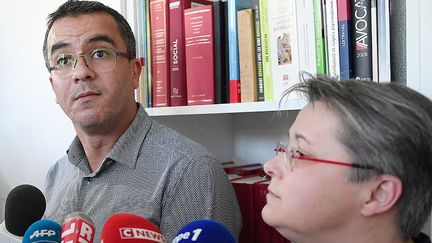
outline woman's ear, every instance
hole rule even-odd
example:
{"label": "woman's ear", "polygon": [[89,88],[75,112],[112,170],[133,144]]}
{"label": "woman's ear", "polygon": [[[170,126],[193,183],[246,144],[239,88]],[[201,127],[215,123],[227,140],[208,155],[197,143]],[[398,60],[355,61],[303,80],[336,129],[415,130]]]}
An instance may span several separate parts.
{"label": "woman's ear", "polygon": [[371,216],[389,211],[395,206],[400,197],[402,193],[403,188],[402,183],[400,179],[394,176],[388,175],[382,175],[373,180],[369,185],[369,199],[363,205],[361,212],[362,216]]}

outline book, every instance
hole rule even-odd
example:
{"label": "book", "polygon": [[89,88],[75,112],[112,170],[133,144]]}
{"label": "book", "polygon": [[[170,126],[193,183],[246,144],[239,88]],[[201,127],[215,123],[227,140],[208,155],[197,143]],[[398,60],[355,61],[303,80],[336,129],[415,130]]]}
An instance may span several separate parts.
{"label": "book", "polygon": [[324,32],[324,22],[323,9],[321,4],[321,0],[313,0],[314,27],[315,49],[316,70],[316,74],[325,74],[327,73],[326,64],[326,48]]}
{"label": "book", "polygon": [[370,24],[371,32],[371,38],[372,58],[372,79],[375,83],[379,81],[379,76],[378,55],[378,38],[377,13],[377,4],[376,0],[372,0],[370,1],[371,5],[371,11],[370,9],[371,20],[371,26]]}
{"label": "book", "polygon": [[325,0],[326,24],[326,33],[327,53],[328,75],[335,78],[340,78],[340,74],[339,43],[339,38],[337,8],[337,0]]}
{"label": "book", "polygon": [[391,82],[391,73],[390,50],[390,11],[389,0],[377,0],[377,9],[378,41],[378,63],[379,68],[378,73],[379,71],[378,78],[379,82]]}
{"label": "book", "polygon": [[265,176],[265,173],[263,169],[263,165],[259,163],[252,163],[254,164],[238,165],[233,164],[225,165],[224,168],[226,175],[235,174],[242,176],[255,175]]}
{"label": "book", "polygon": [[219,1],[213,3],[213,15],[214,23],[213,27],[214,35],[214,53],[215,61],[214,59],[215,81],[215,103],[219,104],[222,103],[229,103],[229,73],[228,50],[228,39],[227,34],[228,30],[227,17],[227,2]]}
{"label": "book", "polygon": [[340,70],[340,80],[347,80],[352,78],[352,58],[351,35],[351,15],[350,0],[338,0],[337,3],[338,28],[339,38],[339,48]]}
{"label": "book", "polygon": [[296,20],[298,51],[299,65],[298,69],[301,71],[305,71],[312,74],[316,74],[316,67],[315,36],[314,17],[313,2],[310,0],[296,0]]}
{"label": "book", "polygon": [[239,51],[240,71],[241,102],[253,102],[258,101],[257,94],[256,53],[255,45],[254,16],[254,9],[245,9],[237,12],[237,18],[238,22],[237,26],[238,34]]}
{"label": "book", "polygon": [[237,11],[245,9],[253,8],[253,1],[249,0],[228,0],[228,36],[229,58],[229,77],[230,91],[229,95],[230,99],[230,103],[237,103],[241,102],[240,91],[240,81],[239,58],[238,44],[237,27]]}
{"label": "book", "polygon": [[143,105],[144,107],[148,107],[148,103],[147,96],[148,98],[147,87],[147,70],[146,66],[147,44],[146,31],[147,33],[146,0],[140,0],[136,2],[135,11],[135,16],[138,18],[135,22],[135,27],[137,39],[137,43],[139,43],[137,46],[137,58],[139,59],[141,66],[141,70],[138,89],[136,90],[137,96],[137,101]]}
{"label": "book", "polygon": [[[268,15],[270,35],[270,43],[272,78],[273,92],[274,100],[280,100],[284,91],[299,82],[299,65],[297,37],[296,19],[295,10],[296,9],[295,0],[273,0],[268,6]],[[290,95],[296,95],[294,92]]]}
{"label": "book", "polygon": [[262,63],[263,80],[264,92],[264,101],[274,101],[273,90],[272,64],[272,56],[270,48],[270,29],[268,21],[269,21],[268,12],[268,0],[259,0],[260,27],[261,33],[261,41]]}
{"label": "book", "polygon": [[191,0],[169,0],[169,19],[170,33],[169,37],[170,41],[170,90],[171,106],[180,106],[187,105],[186,82],[186,71],[185,48],[184,21],[184,10],[191,7]]}
{"label": "book", "polygon": [[273,235],[272,232],[273,228],[266,223],[264,221],[261,215],[261,211],[267,202],[266,196],[268,192],[268,185],[270,184],[270,180],[263,181],[253,184],[254,198],[254,223],[256,230],[254,231],[254,235],[255,241],[260,243],[263,242],[272,242]]}
{"label": "book", "polygon": [[352,27],[353,55],[353,78],[361,80],[372,80],[372,51],[371,42],[372,44],[371,35],[371,1],[355,0],[351,0],[351,7]]}
{"label": "book", "polygon": [[258,101],[263,101],[265,100],[264,91],[264,80],[263,71],[262,50],[261,29],[260,13],[259,0],[253,0],[254,2],[254,21],[255,23],[254,28],[255,36],[256,68],[257,91],[257,97]]}
{"label": "book", "polygon": [[153,107],[161,107],[170,106],[170,81],[169,76],[170,58],[168,53],[169,47],[169,21],[168,0],[149,0],[150,12],[150,17],[152,52],[151,51],[152,59],[152,69]]}
{"label": "book", "polygon": [[255,211],[254,204],[254,189],[253,185],[256,183],[267,180],[269,180],[260,176],[249,176],[247,177],[243,177],[238,179],[234,179],[230,181],[233,187],[236,194],[237,199],[242,217],[242,222],[243,226],[239,238],[239,243],[252,243],[257,242],[254,238],[254,233],[255,229],[254,218]]}
{"label": "book", "polygon": [[213,33],[213,5],[206,5],[197,7],[184,10],[185,22],[186,58],[187,92],[187,101],[189,106],[190,105],[213,104],[215,100],[214,97],[214,56]]}

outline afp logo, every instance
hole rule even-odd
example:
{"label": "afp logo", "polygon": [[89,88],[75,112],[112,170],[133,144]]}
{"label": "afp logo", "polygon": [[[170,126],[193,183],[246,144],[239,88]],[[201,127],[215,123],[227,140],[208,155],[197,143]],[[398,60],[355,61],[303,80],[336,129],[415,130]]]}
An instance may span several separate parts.
{"label": "afp logo", "polygon": [[34,238],[44,237],[48,236],[46,237],[51,237],[56,235],[56,232],[54,230],[40,229],[42,230],[37,230],[33,232],[33,234],[29,237],[31,241]]}

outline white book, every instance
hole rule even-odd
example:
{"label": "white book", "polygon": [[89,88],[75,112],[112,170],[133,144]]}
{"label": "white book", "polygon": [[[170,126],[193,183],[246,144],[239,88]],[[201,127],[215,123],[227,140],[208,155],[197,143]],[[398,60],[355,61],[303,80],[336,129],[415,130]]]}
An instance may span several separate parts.
{"label": "white book", "polygon": [[377,5],[376,0],[371,0],[371,37],[372,43],[371,41],[372,51],[372,79],[374,82],[378,82],[379,78],[379,70],[380,68],[378,64],[378,42],[377,33],[378,35],[377,26]]}
{"label": "white book", "polygon": [[329,76],[336,78],[340,78],[340,70],[339,47],[339,36],[338,29],[337,6],[337,0],[326,0],[325,10],[326,14],[326,24],[327,32],[326,30],[327,36],[326,35],[327,43],[328,65],[328,72]]}
{"label": "white book", "polygon": [[314,10],[313,1],[307,0],[296,0],[296,11],[297,29],[299,60],[299,70],[308,72],[312,74],[316,74],[316,63],[315,40],[314,13],[313,10]]}
{"label": "white book", "polygon": [[378,52],[379,74],[379,82],[390,82],[391,78],[390,42],[390,19],[389,0],[377,0],[377,14],[378,30],[377,28],[378,34]]}
{"label": "white book", "polygon": [[[295,12],[295,0],[275,0],[268,3],[268,18],[270,38],[270,46],[273,84],[274,100],[279,101],[283,93],[290,87],[299,82],[299,63],[297,39],[296,17]],[[296,94],[292,93],[293,97]]]}

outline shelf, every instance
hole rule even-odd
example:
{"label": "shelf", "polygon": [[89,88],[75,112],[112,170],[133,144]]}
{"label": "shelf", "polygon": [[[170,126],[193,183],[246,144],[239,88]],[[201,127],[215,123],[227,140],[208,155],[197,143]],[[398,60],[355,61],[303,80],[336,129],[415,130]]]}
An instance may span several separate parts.
{"label": "shelf", "polygon": [[285,110],[300,110],[306,105],[306,101],[302,99],[289,99],[291,100],[283,101],[279,106],[279,102],[257,102],[243,103],[221,104],[203,105],[189,106],[167,107],[150,108],[146,108],[146,112],[147,112],[149,116],[167,116],[190,115],[220,114],[240,113],[263,112]]}

